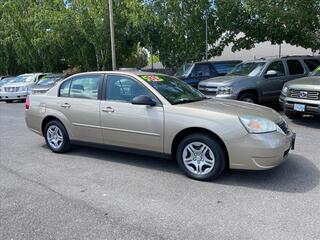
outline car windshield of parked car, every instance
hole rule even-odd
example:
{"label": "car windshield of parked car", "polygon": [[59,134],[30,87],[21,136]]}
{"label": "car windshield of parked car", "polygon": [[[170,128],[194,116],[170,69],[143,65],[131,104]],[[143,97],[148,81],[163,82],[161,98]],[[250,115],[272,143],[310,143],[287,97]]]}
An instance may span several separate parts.
{"label": "car windshield of parked car", "polygon": [[0,82],[0,86],[2,86],[8,83],[14,82],[15,78],[13,78],[9,77],[9,78],[2,79]]}
{"label": "car windshield of parked car", "polygon": [[187,77],[190,73],[192,69],[192,65],[194,64],[183,64],[179,69],[178,67],[177,73],[176,71],[175,76],[180,77]]}
{"label": "car windshield of parked car", "polygon": [[264,66],[265,66],[266,62],[245,62],[247,63],[242,63],[238,65],[230,72],[226,75],[237,76],[256,76],[260,73]]}
{"label": "car windshield of parked car", "polygon": [[20,83],[31,82],[33,79],[33,75],[21,75],[17,77],[16,77],[14,81],[12,82],[16,83]]}
{"label": "car windshield of parked car", "polygon": [[200,92],[186,83],[173,77],[168,76],[164,75],[141,75],[140,77],[147,82],[172,104],[177,104],[190,102],[201,101],[208,98]]}
{"label": "car windshield of parked car", "polygon": [[60,77],[44,77],[36,84],[38,85],[45,86],[54,84],[56,81],[60,80]]}
{"label": "car windshield of parked car", "polygon": [[315,70],[313,71],[311,75],[314,76],[320,76],[320,66]]}

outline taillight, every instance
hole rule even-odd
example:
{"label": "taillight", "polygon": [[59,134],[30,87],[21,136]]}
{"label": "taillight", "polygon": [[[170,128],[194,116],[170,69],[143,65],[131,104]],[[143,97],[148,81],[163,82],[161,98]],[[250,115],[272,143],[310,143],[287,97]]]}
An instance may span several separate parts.
{"label": "taillight", "polygon": [[29,97],[28,95],[25,102],[25,109],[28,110],[30,106],[30,102]]}

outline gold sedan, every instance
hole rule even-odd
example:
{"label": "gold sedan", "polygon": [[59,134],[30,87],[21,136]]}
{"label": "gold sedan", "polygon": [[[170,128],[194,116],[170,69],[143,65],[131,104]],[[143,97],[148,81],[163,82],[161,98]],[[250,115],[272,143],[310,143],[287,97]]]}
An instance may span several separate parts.
{"label": "gold sedan", "polygon": [[30,95],[26,102],[26,123],[31,130],[43,136],[48,146],[53,152],[60,153],[68,151],[72,144],[87,144],[107,147],[118,150],[128,150],[145,154],[151,154],[169,156],[177,160],[182,170],[190,177],[201,180],[217,178],[225,168],[259,170],[270,169],[280,164],[286,158],[290,149],[294,147],[295,135],[288,127],[283,118],[272,109],[253,104],[227,100],[209,99],[197,90],[176,78],[161,74],[138,72],[91,72],[74,75],[61,82],[42,95]]}

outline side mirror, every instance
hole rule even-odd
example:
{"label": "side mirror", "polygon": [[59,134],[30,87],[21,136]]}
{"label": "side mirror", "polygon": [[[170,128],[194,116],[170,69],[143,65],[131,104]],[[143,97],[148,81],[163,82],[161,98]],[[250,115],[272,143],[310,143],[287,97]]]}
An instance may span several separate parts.
{"label": "side mirror", "polygon": [[132,104],[137,105],[155,106],[156,104],[157,103],[148,96],[144,95],[139,95],[141,96],[138,96],[134,98],[133,97]]}
{"label": "side mirror", "polygon": [[266,74],[265,75],[266,78],[277,77],[278,75],[277,71],[273,70],[268,70]]}

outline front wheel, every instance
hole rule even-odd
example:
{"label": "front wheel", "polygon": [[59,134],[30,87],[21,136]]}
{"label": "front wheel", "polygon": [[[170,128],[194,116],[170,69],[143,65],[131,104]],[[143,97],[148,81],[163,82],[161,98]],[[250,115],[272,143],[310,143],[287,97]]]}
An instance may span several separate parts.
{"label": "front wheel", "polygon": [[48,146],[53,152],[58,153],[64,153],[70,150],[71,145],[70,142],[68,134],[65,128],[62,123],[56,120],[54,120],[49,122],[46,126],[44,131],[44,135],[46,142]]}
{"label": "front wheel", "polygon": [[176,156],[180,168],[184,171],[186,175],[192,178],[199,180],[209,180],[217,178],[220,176],[224,169],[226,164],[226,157],[222,146],[220,142],[213,138],[205,134],[193,134],[184,138],[180,143],[177,149]]}
{"label": "front wheel", "polygon": [[238,100],[241,101],[251,103],[257,103],[258,101],[258,99],[256,95],[252,93],[243,93],[239,96]]}

